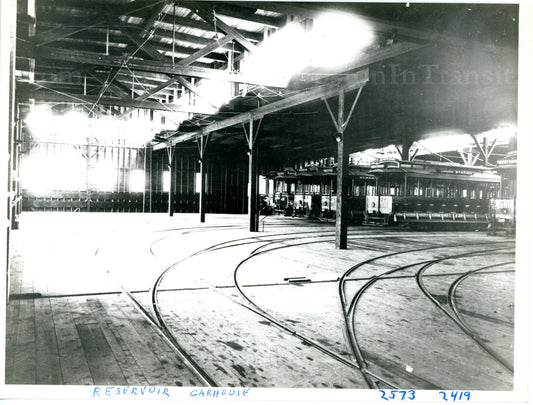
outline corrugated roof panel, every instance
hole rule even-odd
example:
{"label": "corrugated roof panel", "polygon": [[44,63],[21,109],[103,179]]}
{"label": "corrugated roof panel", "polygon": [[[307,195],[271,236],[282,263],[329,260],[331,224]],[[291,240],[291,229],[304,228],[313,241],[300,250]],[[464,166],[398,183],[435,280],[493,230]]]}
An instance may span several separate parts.
{"label": "corrugated roof panel", "polygon": [[255,13],[255,14],[263,16],[270,17],[279,18],[283,16],[283,14],[271,11],[264,10],[260,9],[256,9],[258,10]]}
{"label": "corrugated roof panel", "polygon": [[263,32],[264,25],[257,23],[248,21],[244,21],[244,20],[217,14],[218,18],[231,27],[236,29],[251,32]]}
{"label": "corrugated roof panel", "polygon": [[140,24],[144,21],[144,19],[140,17],[128,16],[123,16],[119,17],[122,21],[126,23],[139,25]]}
{"label": "corrugated roof panel", "polygon": [[[208,31],[196,28],[185,27],[177,25],[176,28],[176,32],[181,32],[187,34],[199,36],[206,38],[212,38],[216,32],[212,31]],[[172,32],[173,26],[172,24],[158,21],[153,25],[157,28],[167,31]]]}

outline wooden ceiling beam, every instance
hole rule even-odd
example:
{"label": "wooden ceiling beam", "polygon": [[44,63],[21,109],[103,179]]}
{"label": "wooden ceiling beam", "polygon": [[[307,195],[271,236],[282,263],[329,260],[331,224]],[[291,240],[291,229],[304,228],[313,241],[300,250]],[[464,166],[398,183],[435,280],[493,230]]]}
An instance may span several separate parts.
{"label": "wooden ceiling beam", "polygon": [[[76,47],[76,50],[94,52],[99,52],[105,50],[105,42],[102,41],[102,37],[93,34],[84,38],[86,39],[85,44],[79,44],[75,41],[71,41],[70,39],[75,37],[68,37],[63,39],[57,40],[58,47],[65,48],[71,48]],[[180,46],[174,46],[174,49],[171,44],[165,43],[159,43],[155,41],[150,41],[152,47],[161,53],[174,51],[179,54],[189,55],[192,52],[200,52],[204,48],[191,48]],[[203,57],[213,62],[219,62],[223,63],[227,61],[227,57],[221,53],[213,52],[209,52]],[[117,55],[129,52],[127,47],[123,47],[115,46],[111,43],[109,47],[109,53]],[[129,42],[125,37],[114,36],[114,38],[110,38],[110,42],[128,44]],[[229,48],[225,45],[220,48],[226,49]],[[203,65],[207,68],[209,62]]]}
{"label": "wooden ceiling beam", "polygon": [[219,29],[226,34],[231,36],[247,50],[252,53],[257,53],[257,47],[236,30],[226,24],[219,18],[214,14],[214,10],[209,8],[205,7],[199,3],[192,3],[192,10],[205,21],[209,24],[213,26],[215,30]]}
{"label": "wooden ceiling beam", "polygon": [[[119,94],[116,94],[123,97],[127,97],[131,94],[130,93],[122,84],[118,82],[109,84],[109,88],[115,91]],[[107,79],[107,77],[104,78],[102,74],[97,73],[91,70],[86,71],[86,73],[92,77],[102,85],[106,85]]]}
{"label": "wooden ceiling beam", "polygon": [[[200,46],[204,46],[210,44],[213,39],[211,38],[206,38],[192,35],[180,32],[176,32],[176,42],[181,41]],[[152,37],[153,40],[159,42],[163,39],[173,39],[172,34],[166,34],[167,30],[160,28]],[[232,49],[230,46],[226,45],[221,48],[228,50]]]}
{"label": "wooden ceiling beam", "polygon": [[155,149],[173,145],[178,143],[190,141],[206,134],[246,122],[262,118],[267,115],[273,113],[293,107],[322,98],[328,98],[338,94],[340,91],[349,92],[357,89],[365,85],[369,79],[369,71],[366,69],[351,75],[346,75],[340,80],[310,89],[306,89],[297,94],[232,117],[218,121],[204,127],[200,130],[184,134],[179,134],[173,137],[163,144],[156,145]]}
{"label": "wooden ceiling beam", "polygon": [[155,6],[152,12],[149,17],[147,17],[143,23],[139,36],[142,38],[146,38],[153,29],[154,31],[154,24],[160,17],[165,8],[168,3],[167,1],[163,1]]}
{"label": "wooden ceiling beam", "polygon": [[160,53],[148,40],[149,39],[144,39],[136,33],[133,32],[124,26],[121,21],[117,19],[113,24],[119,30],[137,46],[137,49],[147,54],[150,58],[155,60],[162,61],[165,59],[165,56]]}
{"label": "wooden ceiling beam", "polygon": [[[407,37],[427,42],[441,43],[461,48],[470,49],[481,49],[490,53],[498,53],[516,55],[516,51],[507,47],[497,46],[492,43],[483,43],[449,35],[444,35],[436,32],[417,29],[393,22],[382,19],[367,16],[363,14],[355,12],[351,9],[345,9],[337,4],[336,9],[340,11],[344,11],[368,23],[373,30],[383,32],[390,33],[395,29],[400,37]],[[313,19],[324,13],[331,12],[332,9],[317,3],[300,3],[268,2],[251,1],[243,2],[228,1],[227,3],[255,9],[260,9],[290,15]]]}
{"label": "wooden ceiling beam", "polygon": [[306,83],[316,81],[326,78],[329,76],[364,68],[379,62],[427,47],[429,45],[410,42],[401,42],[370,52],[357,55],[351,60],[342,65],[333,68],[321,69],[314,68],[311,70],[296,74],[293,78],[294,82],[302,83],[304,87]]}
{"label": "wooden ceiling beam", "polygon": [[106,22],[110,15],[118,16],[137,12],[155,4],[146,0],[135,0],[129,3],[111,8],[109,6],[106,10],[107,14],[98,13],[97,15],[90,17],[84,19],[85,25],[81,27],[77,27],[61,26],[37,35],[35,39],[35,45],[38,47],[45,45],[58,39],[67,37],[90,28],[98,26]]}
{"label": "wooden ceiling beam", "polygon": [[[232,35],[227,35],[220,40],[213,41],[208,45],[186,58],[179,61],[176,65],[187,66],[194,62],[200,58],[228,43],[232,40]],[[152,89],[149,90],[140,96],[135,98],[137,100],[144,100],[152,96],[167,87],[179,81],[191,91],[198,95],[198,92],[193,85],[183,78],[177,77],[171,77],[170,79]],[[129,111],[127,111],[120,117],[129,115]]]}
{"label": "wooden ceiling beam", "polygon": [[[175,18],[175,22],[177,26],[189,28],[194,28],[202,30],[212,34],[214,36],[216,32],[214,29],[213,25],[209,23],[202,20],[197,20],[190,18],[177,16],[173,17],[172,15],[168,14],[160,21],[171,26],[172,26],[173,22],[173,18]],[[239,32],[246,40],[251,41],[259,42],[263,39],[263,35],[248,31],[239,30]],[[156,23],[157,28],[163,28]]]}
{"label": "wooden ceiling beam", "polygon": [[[99,25],[87,28],[85,24],[81,24],[81,19],[78,28],[83,28],[80,31],[67,36],[59,38],[55,40],[63,40],[66,38],[72,38],[82,40],[96,41],[105,44],[106,38],[105,27]],[[172,45],[164,41],[172,40],[173,36],[170,32],[162,27],[159,27],[151,37],[150,42],[159,49],[171,50]],[[183,41],[194,45],[198,48],[209,44],[213,39],[188,34],[180,32],[176,32],[176,42]],[[110,29],[109,41],[112,43],[122,43],[127,44],[131,41],[118,30]],[[132,32],[139,31],[138,36],[141,36],[141,29],[135,24],[122,22],[122,26],[127,28]],[[39,27],[47,26],[57,30],[57,23],[45,20],[42,17],[39,21]],[[175,47],[178,49],[185,50],[189,47]],[[226,45],[223,49],[231,50],[232,48]],[[72,18],[69,27],[74,28],[72,22]]]}
{"label": "wooden ceiling beam", "polygon": [[216,113],[216,109],[185,105],[173,104],[171,103],[167,104],[149,101],[140,101],[123,98],[100,97],[89,95],[61,93],[45,90],[32,90],[40,86],[24,86],[20,90],[20,94],[26,98],[38,101],[76,103],[80,103],[95,104],[97,101],[99,105],[117,106],[148,109],[175,112],[180,112],[198,114],[204,114],[208,115]]}
{"label": "wooden ceiling beam", "polygon": [[206,56],[216,50],[230,43],[233,39],[232,35],[228,34],[221,39],[211,41],[211,43],[193,53],[189,56],[181,60],[178,64],[185,66],[189,65],[199,59]]}
{"label": "wooden ceiling beam", "polygon": [[174,75],[178,75],[201,78],[251,84],[273,87],[285,87],[286,84],[281,81],[263,78],[257,75],[234,73],[212,69],[203,68],[195,66],[186,66],[174,65],[157,61],[148,61],[135,58],[127,59],[120,57],[95,53],[68,51],[57,48],[40,47],[36,57],[44,59],[58,60],[63,62],[67,62],[91,65],[97,65],[111,67],[120,67],[126,65],[132,70],[139,70]]}
{"label": "wooden ceiling beam", "polygon": [[252,10],[252,12],[245,12],[245,8],[224,4],[225,3],[210,2],[209,6],[215,9],[216,13],[220,15],[234,18],[239,19],[244,21],[248,21],[263,25],[263,26],[276,29],[282,28],[285,24],[286,18],[271,17],[255,14],[255,10]]}

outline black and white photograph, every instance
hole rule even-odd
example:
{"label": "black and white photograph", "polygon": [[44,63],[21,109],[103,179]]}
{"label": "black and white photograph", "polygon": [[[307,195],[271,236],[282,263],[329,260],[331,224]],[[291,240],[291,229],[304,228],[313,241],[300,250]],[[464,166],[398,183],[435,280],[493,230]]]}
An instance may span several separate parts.
{"label": "black and white photograph", "polygon": [[0,400],[26,399],[123,400],[378,403],[526,403],[529,399],[531,140],[532,5],[524,3],[340,2],[121,0],[1,0],[0,92],[2,180],[5,231],[0,232],[3,259]]}

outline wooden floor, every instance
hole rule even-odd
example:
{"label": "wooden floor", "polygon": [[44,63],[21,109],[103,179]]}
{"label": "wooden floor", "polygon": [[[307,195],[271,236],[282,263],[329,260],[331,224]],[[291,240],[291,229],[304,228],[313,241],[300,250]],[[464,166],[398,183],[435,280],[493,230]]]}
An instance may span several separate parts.
{"label": "wooden floor", "polygon": [[[297,218],[269,217],[261,224],[259,233],[248,233],[246,216],[210,215],[201,227],[196,215],[94,214],[72,213],[23,213],[20,229],[12,233],[10,287],[6,324],[6,384],[162,386],[200,386],[205,383],[190,368],[191,362],[199,366],[221,387],[306,388],[369,388],[347,344],[337,282],[345,271],[357,265],[346,281],[348,301],[366,283],[372,282],[357,304],[354,320],[358,341],[371,373],[398,387],[422,389],[513,390],[513,374],[463,332],[453,319],[447,298],[450,286],[465,272],[473,273],[456,285],[455,296],[460,318],[506,365],[514,366],[514,286],[513,241],[504,237],[489,237],[482,233],[426,233],[370,228],[350,228],[348,250],[334,250],[333,223],[313,223]],[[168,330],[190,358],[184,359],[154,320],[153,299]],[[415,279],[421,264],[432,260],[436,262],[425,270],[423,282],[436,303],[423,294]]]}

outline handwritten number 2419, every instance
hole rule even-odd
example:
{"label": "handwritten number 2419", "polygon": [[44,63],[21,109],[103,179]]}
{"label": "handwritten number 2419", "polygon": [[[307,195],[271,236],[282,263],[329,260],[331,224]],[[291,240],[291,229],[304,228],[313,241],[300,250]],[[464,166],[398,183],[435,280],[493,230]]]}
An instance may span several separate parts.
{"label": "handwritten number 2419", "polygon": [[470,399],[470,392],[468,391],[453,391],[449,394],[449,398],[447,397],[446,392],[442,391],[439,391],[439,394],[441,394],[443,398],[441,398],[445,401],[451,400],[449,401],[463,400],[463,396],[468,402]]}
{"label": "handwritten number 2419", "polygon": [[406,391],[404,390],[393,390],[389,391],[389,395],[387,397],[387,392],[383,390],[379,390],[382,394],[381,398],[387,400],[392,400],[396,399],[399,400],[403,400],[407,399],[410,400],[414,400],[415,398],[415,391],[413,390]]}

